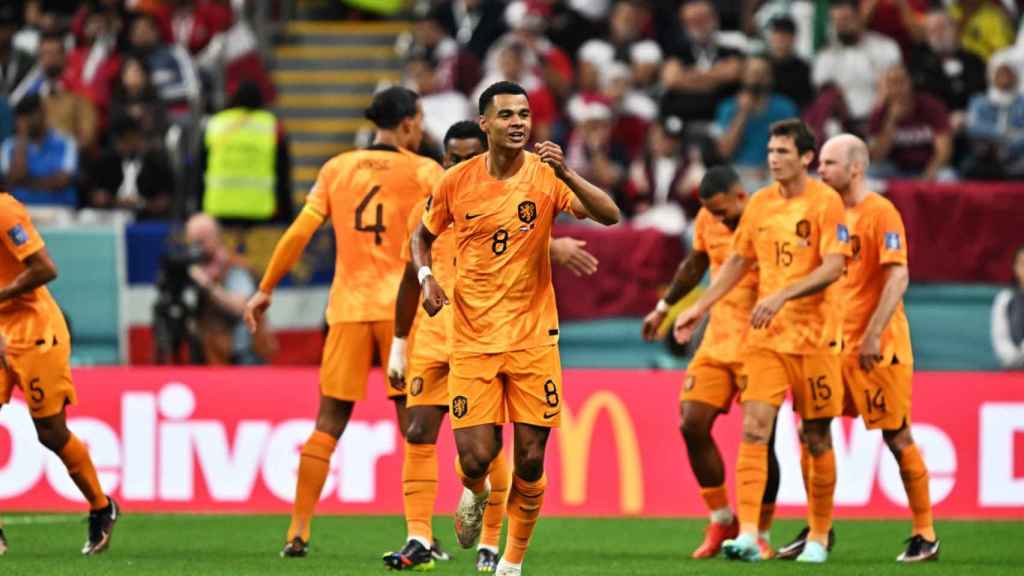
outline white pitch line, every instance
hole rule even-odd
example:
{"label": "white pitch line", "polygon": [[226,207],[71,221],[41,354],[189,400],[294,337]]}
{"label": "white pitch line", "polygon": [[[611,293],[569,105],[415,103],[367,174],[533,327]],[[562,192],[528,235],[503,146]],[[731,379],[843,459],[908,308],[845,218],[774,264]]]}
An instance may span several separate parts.
{"label": "white pitch line", "polygon": [[4,526],[23,525],[67,524],[85,522],[86,516],[82,515],[65,515],[53,514],[50,515],[9,516],[0,520],[0,525]]}

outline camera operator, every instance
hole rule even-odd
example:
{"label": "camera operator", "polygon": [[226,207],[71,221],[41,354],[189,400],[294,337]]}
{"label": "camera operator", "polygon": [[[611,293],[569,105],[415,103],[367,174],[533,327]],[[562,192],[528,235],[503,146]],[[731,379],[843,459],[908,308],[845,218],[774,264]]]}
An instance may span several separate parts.
{"label": "camera operator", "polygon": [[189,275],[199,293],[195,324],[206,365],[222,365],[227,364],[246,365],[261,364],[268,360],[275,350],[273,338],[265,329],[251,335],[242,321],[247,298],[255,292],[256,284],[250,271],[241,264],[222,242],[219,225],[213,217],[201,213],[192,216],[187,222],[185,230],[186,242],[203,254],[203,263],[191,265]]}

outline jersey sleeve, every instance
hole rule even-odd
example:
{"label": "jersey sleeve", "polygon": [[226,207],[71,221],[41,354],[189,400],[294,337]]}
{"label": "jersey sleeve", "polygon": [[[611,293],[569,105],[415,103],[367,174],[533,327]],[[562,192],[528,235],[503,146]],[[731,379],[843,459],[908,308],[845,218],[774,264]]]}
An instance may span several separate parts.
{"label": "jersey sleeve", "polygon": [[844,207],[839,194],[831,191],[826,195],[826,205],[821,213],[819,249],[819,253],[822,257],[832,254],[840,254],[850,258],[852,253],[849,230],[846,224]]}
{"label": "jersey sleeve", "polygon": [[401,256],[402,261],[412,261],[411,249],[409,240],[423,218],[424,209],[427,201],[423,200],[416,205],[410,213],[407,223],[407,235],[405,241],[402,243]]}
{"label": "jersey sleeve", "polygon": [[44,242],[33,225],[27,213],[22,208],[11,209],[4,207],[0,212],[0,236],[5,249],[17,259],[23,261],[44,247]]}
{"label": "jersey sleeve", "polygon": [[702,208],[698,214],[694,224],[694,236],[692,244],[693,251],[702,252],[708,252],[706,237],[705,237],[707,229],[707,211]]}
{"label": "jersey sleeve", "polygon": [[329,192],[334,174],[332,163],[328,163],[321,168],[316,181],[306,198],[304,209],[312,212],[321,217],[321,219],[327,219],[330,215],[330,196]]}
{"label": "jersey sleeve", "polygon": [[904,224],[898,211],[893,205],[887,205],[877,223],[877,234],[879,261],[882,265],[890,264],[907,265],[908,261],[906,237]]}
{"label": "jersey sleeve", "polygon": [[553,181],[555,190],[557,207],[559,212],[569,213],[579,219],[587,218],[587,213],[576,210],[575,205],[576,194],[572,190],[563,180],[554,175],[553,170],[551,177]]}
{"label": "jersey sleeve", "polygon": [[422,217],[422,221],[426,229],[436,237],[440,235],[453,221],[450,203],[451,186],[452,178],[443,178],[435,188],[425,205]]}
{"label": "jersey sleeve", "polygon": [[756,197],[751,199],[741,218],[732,242],[732,252],[748,260],[756,260],[756,223],[759,219],[759,211]]}

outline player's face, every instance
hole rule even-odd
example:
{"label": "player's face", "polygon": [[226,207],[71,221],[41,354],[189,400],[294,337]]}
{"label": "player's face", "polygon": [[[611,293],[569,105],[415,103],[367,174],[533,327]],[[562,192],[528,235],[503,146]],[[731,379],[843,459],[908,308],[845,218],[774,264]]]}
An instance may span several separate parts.
{"label": "player's face", "polygon": [[529,140],[532,126],[532,120],[528,98],[518,94],[501,94],[495,96],[491,105],[481,120],[481,127],[487,135],[490,147],[498,147],[510,149],[523,149]]}
{"label": "player's face", "polygon": [[794,139],[789,136],[772,136],[769,141],[768,148],[768,165],[773,179],[779,182],[789,182],[800,176],[806,169],[814,155],[809,152],[803,156],[799,155]]}
{"label": "player's face", "polygon": [[414,151],[419,149],[423,135],[423,113],[421,104],[417,101],[417,111],[416,115],[403,121],[402,125],[403,147]]}
{"label": "player's face", "polygon": [[747,195],[741,184],[737,183],[731,189],[726,192],[717,194],[710,198],[702,199],[703,206],[718,220],[734,231],[735,230],[741,217],[746,203]]}
{"label": "player's face", "polygon": [[483,145],[478,138],[453,138],[447,142],[443,163],[446,169],[485,151]]}
{"label": "player's face", "polygon": [[829,142],[822,148],[819,158],[818,171],[823,181],[835,190],[844,194],[849,188],[853,176],[847,152],[843,147],[834,142]]}

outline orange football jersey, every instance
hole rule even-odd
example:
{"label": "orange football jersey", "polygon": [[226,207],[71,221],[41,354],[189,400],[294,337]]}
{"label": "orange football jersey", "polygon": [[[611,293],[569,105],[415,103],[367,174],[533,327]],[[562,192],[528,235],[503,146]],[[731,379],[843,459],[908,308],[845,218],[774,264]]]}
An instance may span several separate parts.
{"label": "orange football jersey", "polygon": [[[451,331],[452,317],[450,307],[446,306],[436,315],[431,318],[420,305],[416,315],[411,336],[411,354],[418,357],[447,362],[449,357],[449,335]],[[452,294],[454,289],[455,269],[455,236],[450,226],[436,238],[431,248],[433,275],[448,295]],[[408,228],[409,237],[415,231],[422,219],[426,202],[425,198],[415,206],[409,217]],[[404,261],[411,261],[411,250],[407,241],[403,246],[402,256]]]}
{"label": "orange football jersey", "polygon": [[432,160],[404,150],[386,146],[375,146],[371,148],[339,154],[322,167],[315,185],[307,197],[305,209],[313,211],[332,223],[337,247],[335,269],[326,315],[328,323],[382,321],[393,320],[395,299],[405,263],[401,257],[402,247],[408,240],[407,222],[413,207],[428,195],[444,171],[442,167]]}
{"label": "orange football jersey", "polygon": [[[0,331],[5,339],[7,348],[14,352],[30,349],[40,340],[49,340],[55,336],[66,341],[69,337],[66,324],[62,313],[46,287],[42,286],[0,303]],[[2,237],[0,253],[0,286],[9,286],[26,268],[23,261],[43,248],[45,243],[34,227],[24,206],[9,194],[0,192],[0,233]]]}
{"label": "orange football jersey", "polygon": [[[779,184],[775,183],[757,192],[748,203],[734,239],[733,252],[758,263],[759,298],[764,298],[805,277],[822,264],[824,256],[831,254],[850,256],[849,232],[845,222],[844,207],[840,195],[822,182],[809,178],[802,195],[787,199],[781,193]],[[809,354],[829,351],[838,353],[842,346],[842,311],[838,286],[833,284],[821,292],[786,302],[767,328],[748,331],[746,344],[789,354]]]}
{"label": "orange football jersey", "polygon": [[[697,354],[706,355],[713,360],[724,363],[733,363],[740,360],[739,355],[745,336],[750,325],[750,316],[757,299],[758,274],[755,266],[745,276],[730,292],[712,307],[710,320]],[[717,277],[719,269],[731,254],[734,232],[703,207],[699,212],[694,224],[693,250],[707,253],[710,261],[710,271],[712,279]]]}
{"label": "orange football jersey", "polygon": [[452,342],[452,351],[474,353],[498,353],[554,344],[558,341],[558,320],[551,274],[549,247],[552,226],[558,212],[571,212],[574,194],[536,154],[526,153],[524,162],[516,174],[504,180],[497,180],[488,173],[486,152],[449,169],[436,189],[423,218],[424,226],[437,236],[453,223],[456,249],[456,275],[453,293],[449,294],[454,311]]}
{"label": "orange football jersey", "polygon": [[[904,224],[898,211],[888,199],[872,192],[859,205],[846,209],[846,217],[850,230],[852,256],[849,260],[844,278],[840,281],[841,295],[844,306],[844,351],[857,355],[864,334],[878,304],[886,282],[884,266],[890,264],[907,265],[908,261]],[[913,364],[909,324],[901,301],[882,334],[881,348],[885,363],[891,363],[894,357],[902,364]]]}

